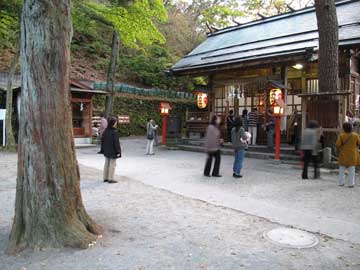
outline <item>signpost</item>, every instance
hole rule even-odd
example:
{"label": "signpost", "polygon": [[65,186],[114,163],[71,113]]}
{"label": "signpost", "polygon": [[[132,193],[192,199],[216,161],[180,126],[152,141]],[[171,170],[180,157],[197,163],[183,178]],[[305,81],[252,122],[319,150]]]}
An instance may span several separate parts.
{"label": "signpost", "polygon": [[3,146],[5,146],[6,142],[5,133],[6,135],[5,129],[6,123],[5,118],[6,120],[6,109],[0,109],[0,121],[3,121]]}
{"label": "signpost", "polygon": [[119,124],[130,124],[130,116],[128,115],[120,115],[119,114],[118,119]]}

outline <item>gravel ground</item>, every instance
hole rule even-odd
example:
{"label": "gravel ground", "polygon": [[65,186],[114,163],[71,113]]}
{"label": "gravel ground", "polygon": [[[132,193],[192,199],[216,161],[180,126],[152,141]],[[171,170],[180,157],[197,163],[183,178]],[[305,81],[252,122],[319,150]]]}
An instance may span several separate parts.
{"label": "gravel ground", "polygon": [[82,192],[85,205],[90,214],[105,230],[103,237],[95,246],[87,250],[47,250],[39,252],[25,252],[16,257],[7,257],[4,252],[11,225],[15,192],[16,156],[1,154],[0,162],[0,270],[70,269],[74,270],[93,269],[105,270],[133,269],[137,270],[154,269],[252,269],[256,270],[279,269],[289,270],[322,269],[360,269],[360,245],[319,235],[320,245],[309,249],[292,249],[280,247],[263,239],[263,232],[282,225],[237,211],[188,198],[155,188],[126,177],[118,177],[119,183],[114,185],[105,184],[100,181],[102,173],[98,170],[81,165],[82,185]]}
{"label": "gravel ground", "polygon": [[[205,159],[205,154],[181,151],[168,151],[161,149],[156,149],[156,156],[145,156],[145,141],[138,139],[122,140],[123,158],[119,160],[116,172],[119,176],[129,177],[151,186],[167,190],[186,197],[202,200],[217,205],[238,210],[253,215],[262,217],[277,223],[284,224],[313,232],[318,232],[335,238],[360,244],[360,189],[359,185],[352,189],[337,187],[337,175],[322,174],[322,178],[318,180],[301,180],[301,171],[288,165],[274,163],[268,160],[245,159],[243,172],[244,178],[235,180],[232,176],[232,166],[233,158],[229,156],[222,156],[221,168],[222,178],[207,178],[202,176]],[[97,154],[96,148],[78,150],[77,153],[80,164],[102,170],[104,161],[103,157]]]}

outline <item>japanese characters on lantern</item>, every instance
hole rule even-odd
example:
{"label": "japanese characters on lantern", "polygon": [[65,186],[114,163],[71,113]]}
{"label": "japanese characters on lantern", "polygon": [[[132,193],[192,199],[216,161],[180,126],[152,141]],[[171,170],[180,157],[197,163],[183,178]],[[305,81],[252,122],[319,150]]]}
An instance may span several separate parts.
{"label": "japanese characters on lantern", "polygon": [[203,109],[205,109],[207,107],[208,101],[208,95],[205,93],[198,93],[197,98],[197,104],[198,108]]}
{"label": "japanese characters on lantern", "polygon": [[281,89],[275,88],[277,89],[271,89],[270,92],[270,104],[273,105],[279,101],[280,99],[281,101],[283,97]]}

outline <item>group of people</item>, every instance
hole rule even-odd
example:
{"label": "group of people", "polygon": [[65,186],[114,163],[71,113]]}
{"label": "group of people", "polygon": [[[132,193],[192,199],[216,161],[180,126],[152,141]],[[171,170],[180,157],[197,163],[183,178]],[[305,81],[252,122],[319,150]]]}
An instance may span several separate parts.
{"label": "group of people", "polygon": [[[244,113],[241,117],[234,117],[232,111],[227,118],[227,125],[231,130],[228,129],[229,139],[234,150],[233,175],[234,178],[242,178],[241,170],[242,171],[245,154],[249,144],[256,144],[256,133],[257,113],[255,108],[245,117]],[[350,120],[343,124],[343,131],[337,139],[336,143],[339,159],[339,186],[345,186],[345,171],[348,170],[348,185],[351,189],[355,184],[355,167],[360,165],[360,156],[359,152],[360,142],[360,136],[355,132],[353,132],[353,124]],[[102,115],[99,128],[99,136],[101,140],[101,149],[99,153],[103,154],[105,158],[104,172],[103,176],[104,182],[111,183],[118,183],[114,178],[114,174],[116,166],[116,160],[121,157],[121,150],[117,128],[118,121],[114,116],[107,119]],[[303,156],[303,164],[302,179],[308,179],[308,171],[310,163],[313,163],[314,169],[314,179],[320,178],[319,160],[318,155],[322,147],[322,131],[317,121],[310,120],[307,127],[303,132],[301,142],[301,148]],[[221,155],[221,148],[225,141],[221,137],[220,127],[221,119],[219,116],[214,115],[206,131],[205,142],[205,146],[207,157],[204,172],[204,176],[209,177],[221,177],[220,171]],[[152,119],[148,119],[146,130],[147,143],[146,150],[146,155],[154,155],[154,144],[158,127]],[[214,166],[211,165],[215,159]]]}
{"label": "group of people", "polygon": [[[204,176],[209,177],[221,177],[220,173],[221,153],[220,149],[224,142],[221,137],[221,133],[219,128],[221,123],[221,118],[215,115],[214,115],[211,120],[210,124],[207,129],[205,137],[205,147],[207,154],[207,158],[204,171]],[[245,131],[241,117],[237,117],[233,119],[227,119],[227,121],[231,120],[232,127],[231,131],[229,131],[234,152],[233,175],[234,178],[242,178],[241,172],[245,155],[245,151],[247,148],[251,138],[251,135]],[[213,160],[215,160],[213,168],[212,167]]]}
{"label": "group of people", "polygon": [[[242,177],[241,171],[243,167],[244,156],[249,144],[255,144],[254,136],[256,133],[257,114],[255,108],[248,115],[246,111],[241,117],[234,117],[231,110],[227,119],[228,140],[230,141],[234,150],[233,177],[238,178]],[[353,129],[354,124],[350,121],[343,123],[343,130],[337,139],[336,146],[339,157],[339,186],[345,186],[345,171],[348,170],[348,185],[351,189],[355,184],[355,167],[360,165],[360,156],[359,152],[360,142],[360,136]],[[314,179],[320,178],[319,157],[319,153],[323,146],[323,138],[321,129],[319,123],[314,120],[310,120],[306,129],[303,132],[301,140],[301,146],[303,161],[302,179],[308,179],[308,172],[310,163],[313,163],[314,169]],[[221,118],[216,115],[212,117],[210,124],[207,129],[205,139],[205,148],[207,153],[207,157],[204,172],[204,176],[209,177],[221,177],[220,172],[221,152],[220,150],[224,142],[221,136],[220,128]],[[275,121],[271,121],[272,117],[271,111],[268,111],[270,121],[266,125],[269,136],[274,136],[270,131],[275,127]],[[213,160],[215,160],[212,171],[211,171]]]}
{"label": "group of people", "polygon": [[[342,126],[342,131],[338,137],[335,144],[338,153],[339,175],[338,183],[340,187],[345,185],[345,171],[348,170],[348,187],[352,189],[355,185],[355,168],[360,165],[360,154],[359,156],[360,138],[357,132],[353,132],[353,123],[346,121]],[[312,161],[314,168],[314,179],[320,178],[319,160],[318,156],[320,151],[323,147],[323,137],[318,121],[310,120],[307,127],[303,132],[301,142],[301,148],[303,155],[303,164],[302,179],[308,179],[308,171],[309,165]]]}
{"label": "group of people", "polygon": [[[242,127],[243,127],[245,131],[249,132],[251,135],[251,139],[249,142],[250,145],[256,145],[257,139],[258,116],[257,108],[253,107],[249,113],[247,109],[244,109],[240,118],[242,122]],[[232,140],[232,130],[234,126],[235,122],[235,119],[233,110],[230,110],[228,116],[226,120],[227,128],[228,141],[231,142]]]}

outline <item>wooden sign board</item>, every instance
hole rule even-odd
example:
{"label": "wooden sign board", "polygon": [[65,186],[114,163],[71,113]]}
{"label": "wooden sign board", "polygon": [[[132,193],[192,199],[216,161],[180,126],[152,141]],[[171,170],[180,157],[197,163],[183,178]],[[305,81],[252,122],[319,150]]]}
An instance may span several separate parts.
{"label": "wooden sign board", "polygon": [[118,115],[118,120],[119,124],[130,124],[130,116],[128,115],[120,115],[119,117]]}

